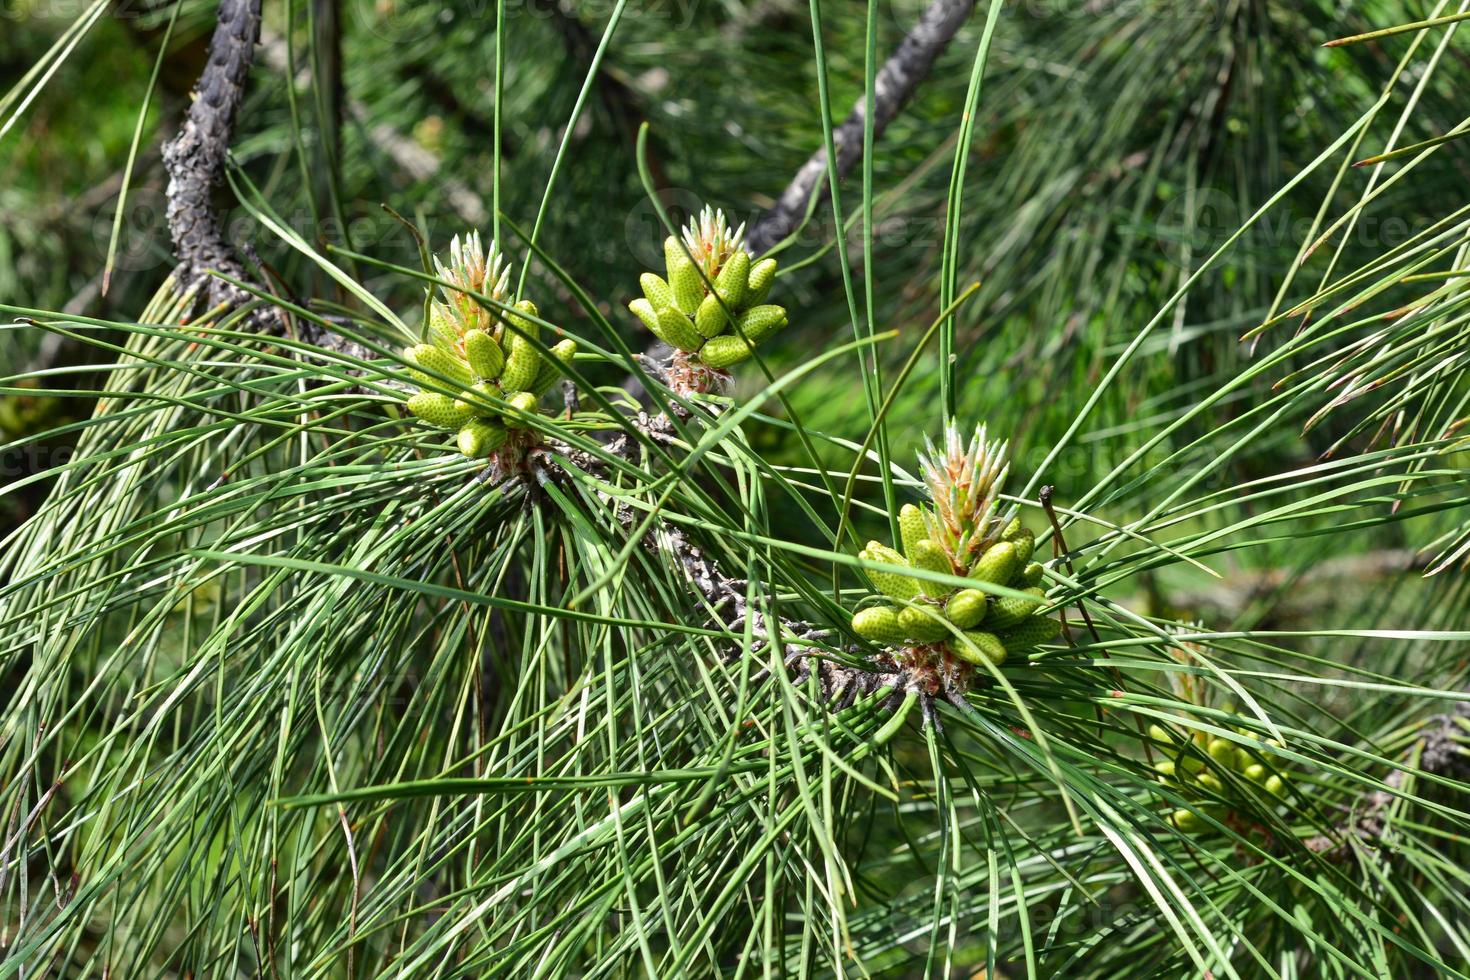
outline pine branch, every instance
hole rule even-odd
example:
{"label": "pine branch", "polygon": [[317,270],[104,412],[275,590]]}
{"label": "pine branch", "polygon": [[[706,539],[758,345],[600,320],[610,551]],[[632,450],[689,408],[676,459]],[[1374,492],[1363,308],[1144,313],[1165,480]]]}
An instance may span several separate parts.
{"label": "pine branch", "polygon": [[[873,131],[876,140],[908,102],[973,10],[976,0],[935,0],[875,76]],[[746,239],[756,255],[765,251],[796,230],[806,214],[814,195],[819,206],[829,193],[826,149],[822,146],[800,168],[775,205],[757,220]],[[866,99],[859,97],[845,120],[833,132],[838,180],[844,178],[862,157]]]}
{"label": "pine branch", "polygon": [[[825,638],[829,633],[801,621],[780,617],[770,621],[765,612],[747,602],[746,582],[726,576],[716,560],[690,541],[681,529],[661,521],[655,533],[647,537],[648,549],[658,557],[671,556],[678,564],[689,583],[714,614],[717,622],[730,634],[743,634],[746,621],[750,621],[753,656],[762,653],[775,641],[783,644],[782,662],[793,672],[792,684],[801,685],[815,672],[825,698],[836,701],[837,708],[845,707],[858,697],[890,686],[894,699],[901,697],[899,680],[895,674],[837,664],[816,652],[805,642]],[[769,673],[764,670],[752,678],[757,681],[764,679]]]}
{"label": "pine branch", "polygon": [[[222,182],[227,152],[260,29],[261,0],[221,0],[207,61],[193,92],[193,100],[179,134],[163,148],[163,161],[169,176],[166,214],[179,267],[176,277],[184,289],[195,283],[211,269],[242,280],[247,278],[244,268],[225,238],[224,215],[212,206],[212,192]],[[207,287],[210,305],[243,303],[249,295],[216,278]]]}
{"label": "pine branch", "polygon": [[[178,266],[175,277],[182,291],[208,277],[207,295],[209,306],[240,306],[256,300],[250,293],[210,273],[220,273],[242,282],[256,281],[225,239],[224,214],[212,206],[212,194],[223,178],[228,149],[260,32],[260,0],[221,0],[207,62],[194,89],[194,97],[179,134],[163,147],[163,161],[169,176],[166,213]],[[362,346],[308,321],[300,321],[295,329],[302,340],[330,351],[363,360],[374,356]],[[286,318],[268,316],[264,308],[252,315],[251,323],[261,330],[282,329]]]}
{"label": "pine branch", "polygon": [[[677,527],[660,519],[652,533],[645,536],[644,545],[657,559],[673,558],[694,592],[703,599],[718,625],[731,634],[743,634],[748,619],[751,629],[753,654],[763,653],[774,642],[782,643],[782,663],[793,672],[792,683],[801,685],[815,672],[823,694],[837,709],[848,706],[858,697],[888,687],[894,691],[881,707],[889,707],[903,695],[897,675],[878,666],[870,669],[837,664],[812,649],[807,643],[827,637],[830,633],[804,622],[781,617],[770,620],[762,609],[748,602],[746,582],[726,575],[716,560],[695,544]],[[650,416],[640,412],[634,422],[650,440],[667,441],[672,437],[672,424],[666,415]],[[609,451],[630,459],[635,445],[625,434],[608,446]],[[629,530],[636,521],[634,512],[623,505],[617,508],[618,519]],[[751,678],[757,681],[767,678],[770,672],[763,670]]]}

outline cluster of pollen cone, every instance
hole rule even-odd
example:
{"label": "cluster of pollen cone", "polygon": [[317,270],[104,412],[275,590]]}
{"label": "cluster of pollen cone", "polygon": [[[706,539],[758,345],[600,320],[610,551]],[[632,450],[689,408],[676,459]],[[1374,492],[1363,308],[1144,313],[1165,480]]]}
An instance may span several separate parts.
{"label": "cluster of pollen cone", "polygon": [[[940,669],[955,659],[971,666],[1000,665],[1009,655],[1022,653],[1057,636],[1060,624],[1038,612],[1045,603],[1041,564],[1031,561],[1036,539],[1010,508],[1001,507],[1000,488],[1007,471],[1005,444],[987,442],[983,426],[966,445],[952,425],[941,450],[929,445],[919,462],[931,500],[929,506],[904,505],[898,516],[902,552],[872,540],[858,557],[883,567],[864,569],[882,595],[853,614],[852,625],[856,633],[888,649],[904,666]],[[960,588],[914,576],[918,570],[967,579],[977,586]],[[1001,586],[1013,595],[984,586]]]}
{"label": "cluster of pollen cone", "polygon": [[510,267],[492,241],[487,254],[476,231],[461,239],[457,236],[451,243],[449,264],[434,259],[439,277],[461,288],[444,288],[445,299],[431,302],[426,342],[409,347],[404,354],[413,366],[412,376],[424,389],[407,400],[407,410],[430,424],[457,432],[457,446],[466,457],[483,458],[501,449],[518,433],[525,434],[529,418],[537,413],[540,397],[554,384],[576,352],[576,341],[567,338],[550,347],[551,359],[542,355],[530,340],[539,337],[536,305],[527,298],[512,305],[516,313],[503,313],[478,300],[472,293],[509,306]]}
{"label": "cluster of pollen cone", "polygon": [[[1181,831],[1196,833],[1209,828],[1196,811],[1201,809],[1218,819],[1225,818],[1250,795],[1263,792],[1271,797],[1280,797],[1287,791],[1288,777],[1276,767],[1268,755],[1249,747],[1255,736],[1247,729],[1237,729],[1243,740],[1239,743],[1198,730],[1187,734],[1173,727],[1149,725],[1149,736],[1156,752],[1163,751],[1167,757],[1155,763],[1159,782],[1170,786],[1177,792],[1198,800],[1197,809],[1178,808],[1169,815],[1168,821]],[[1273,739],[1261,744],[1279,748],[1280,744]]]}
{"label": "cluster of pollen cone", "polygon": [[[744,244],[744,225],[731,232],[722,211],[707,209],[686,227],[681,239],[669,235],[664,244],[666,278],[648,272],[639,279],[644,295],[629,304],[629,308],[655,336],[675,349],[674,367],[695,377],[702,371],[721,372],[751,356],[755,347],[787,324],[787,312],[783,307],[765,302],[776,276],[776,259],[755,260]],[[677,387],[707,391],[708,379],[705,383],[686,383]]]}

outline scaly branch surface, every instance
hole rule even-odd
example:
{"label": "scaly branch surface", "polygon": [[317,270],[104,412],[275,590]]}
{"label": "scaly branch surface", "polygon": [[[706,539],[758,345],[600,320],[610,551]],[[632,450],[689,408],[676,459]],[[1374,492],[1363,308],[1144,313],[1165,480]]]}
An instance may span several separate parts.
{"label": "scaly branch surface", "polygon": [[[223,178],[226,156],[260,30],[260,0],[221,0],[206,64],[194,89],[193,100],[179,134],[163,148],[163,161],[169,176],[166,214],[179,266],[176,278],[184,288],[195,283],[211,269],[244,280],[245,269],[226,240],[223,213],[213,206],[212,194]],[[207,286],[210,305],[245,302],[249,295],[216,278]]]}
{"label": "scaly branch surface", "polygon": [[[210,306],[239,306],[256,299],[249,293],[209,273],[221,273],[242,282],[253,281],[225,235],[225,212],[213,206],[213,193],[223,179],[229,147],[261,28],[261,0],[221,0],[206,64],[195,87],[192,102],[178,135],[163,147],[162,158],[169,177],[166,214],[178,266],[174,275],[182,290],[199,285]],[[304,319],[296,327],[303,341],[354,358],[370,359],[374,356],[364,347]],[[279,329],[281,320],[258,314],[254,324],[261,329]]]}
{"label": "scaly branch surface", "polygon": [[[726,575],[717,561],[674,525],[660,520],[643,540],[648,551],[661,561],[673,558],[693,591],[704,601],[718,625],[732,635],[742,635],[749,619],[752,638],[752,652],[760,656],[775,642],[782,644],[782,662],[799,686],[815,672],[823,694],[838,709],[848,706],[857,698],[889,686],[894,692],[882,707],[888,707],[902,697],[901,681],[892,666],[878,663],[869,668],[846,666],[826,658],[809,643],[829,637],[829,632],[786,617],[769,618],[763,608],[748,601],[747,582]],[[674,428],[667,416],[640,413],[633,422],[651,441],[669,442]],[[626,434],[608,445],[608,450],[631,460],[636,445]],[[618,521],[631,531],[638,521],[632,508],[618,507]],[[752,678],[758,681],[769,676],[764,669]]]}

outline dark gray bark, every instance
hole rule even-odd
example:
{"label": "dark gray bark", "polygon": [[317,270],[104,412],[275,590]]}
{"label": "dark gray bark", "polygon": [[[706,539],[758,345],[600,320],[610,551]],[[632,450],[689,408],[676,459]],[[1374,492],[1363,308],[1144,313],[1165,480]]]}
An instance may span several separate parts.
{"label": "dark gray bark", "polygon": [[[228,150],[261,28],[261,0],[221,0],[205,66],[197,83],[180,133],[163,148],[163,161],[169,177],[166,213],[178,266],[175,277],[182,289],[199,283],[210,306],[245,304],[256,299],[250,293],[207,273],[218,272],[245,283],[253,279],[227,239],[224,210],[214,206],[213,195],[223,179]],[[374,356],[365,348],[304,319],[296,327],[300,340],[349,356],[368,360]],[[285,320],[259,313],[256,325],[262,329],[281,329]]]}
{"label": "dark gray bark", "polygon": [[[206,65],[199,78],[181,132],[163,148],[163,162],[169,175],[167,218],[179,267],[177,278],[183,287],[195,283],[211,269],[244,280],[246,271],[225,238],[224,213],[213,205],[213,192],[222,181],[228,148],[260,30],[260,0],[221,0]],[[216,278],[206,290],[210,304],[242,302],[248,295]]]}

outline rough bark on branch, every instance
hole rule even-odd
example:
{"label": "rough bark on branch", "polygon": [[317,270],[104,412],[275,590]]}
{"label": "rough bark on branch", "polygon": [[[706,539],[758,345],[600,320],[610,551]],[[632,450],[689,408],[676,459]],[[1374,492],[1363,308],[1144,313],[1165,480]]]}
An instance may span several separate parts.
{"label": "rough bark on branch", "polygon": [[[715,623],[732,635],[741,635],[750,620],[753,654],[759,657],[774,643],[781,643],[781,663],[792,672],[791,681],[799,686],[815,673],[823,695],[837,711],[851,704],[858,698],[887,688],[892,692],[880,707],[889,708],[902,697],[902,683],[897,674],[877,666],[872,670],[842,665],[827,658],[808,644],[794,641],[813,641],[826,638],[829,633],[802,622],[782,617],[771,623],[763,610],[748,603],[746,583],[725,574],[716,561],[672,523],[660,520],[643,540],[648,551],[660,561],[672,558],[694,592],[704,600]],[[634,423],[652,440],[669,441],[674,428],[666,415],[650,416],[640,413]],[[609,451],[631,459],[636,444],[625,435],[608,445]],[[619,507],[619,520],[630,530],[638,521],[630,508]],[[762,669],[752,679],[761,680],[768,676],[768,670]]]}
{"label": "rough bark on branch", "polygon": [[[213,191],[222,181],[230,142],[261,29],[261,0],[221,0],[206,62],[179,134],[164,146],[162,158],[169,177],[166,214],[178,264],[175,277],[182,290],[201,282],[211,270],[245,282],[253,279],[225,236],[224,213],[213,206]],[[304,319],[297,327],[301,339],[328,350],[364,360],[374,356],[363,347]],[[203,290],[211,307],[223,304],[234,307],[255,300],[252,295],[219,278],[210,276]],[[263,330],[279,320],[258,316],[255,324]]]}
{"label": "rough bark on branch", "polygon": [[[166,214],[179,266],[177,280],[185,287],[198,281],[210,269],[244,280],[246,270],[226,240],[223,214],[212,205],[212,194],[223,178],[226,156],[260,30],[260,0],[221,0],[207,59],[180,133],[163,148],[163,161],[169,176]],[[208,285],[209,304],[242,302],[248,295],[216,278]]]}

